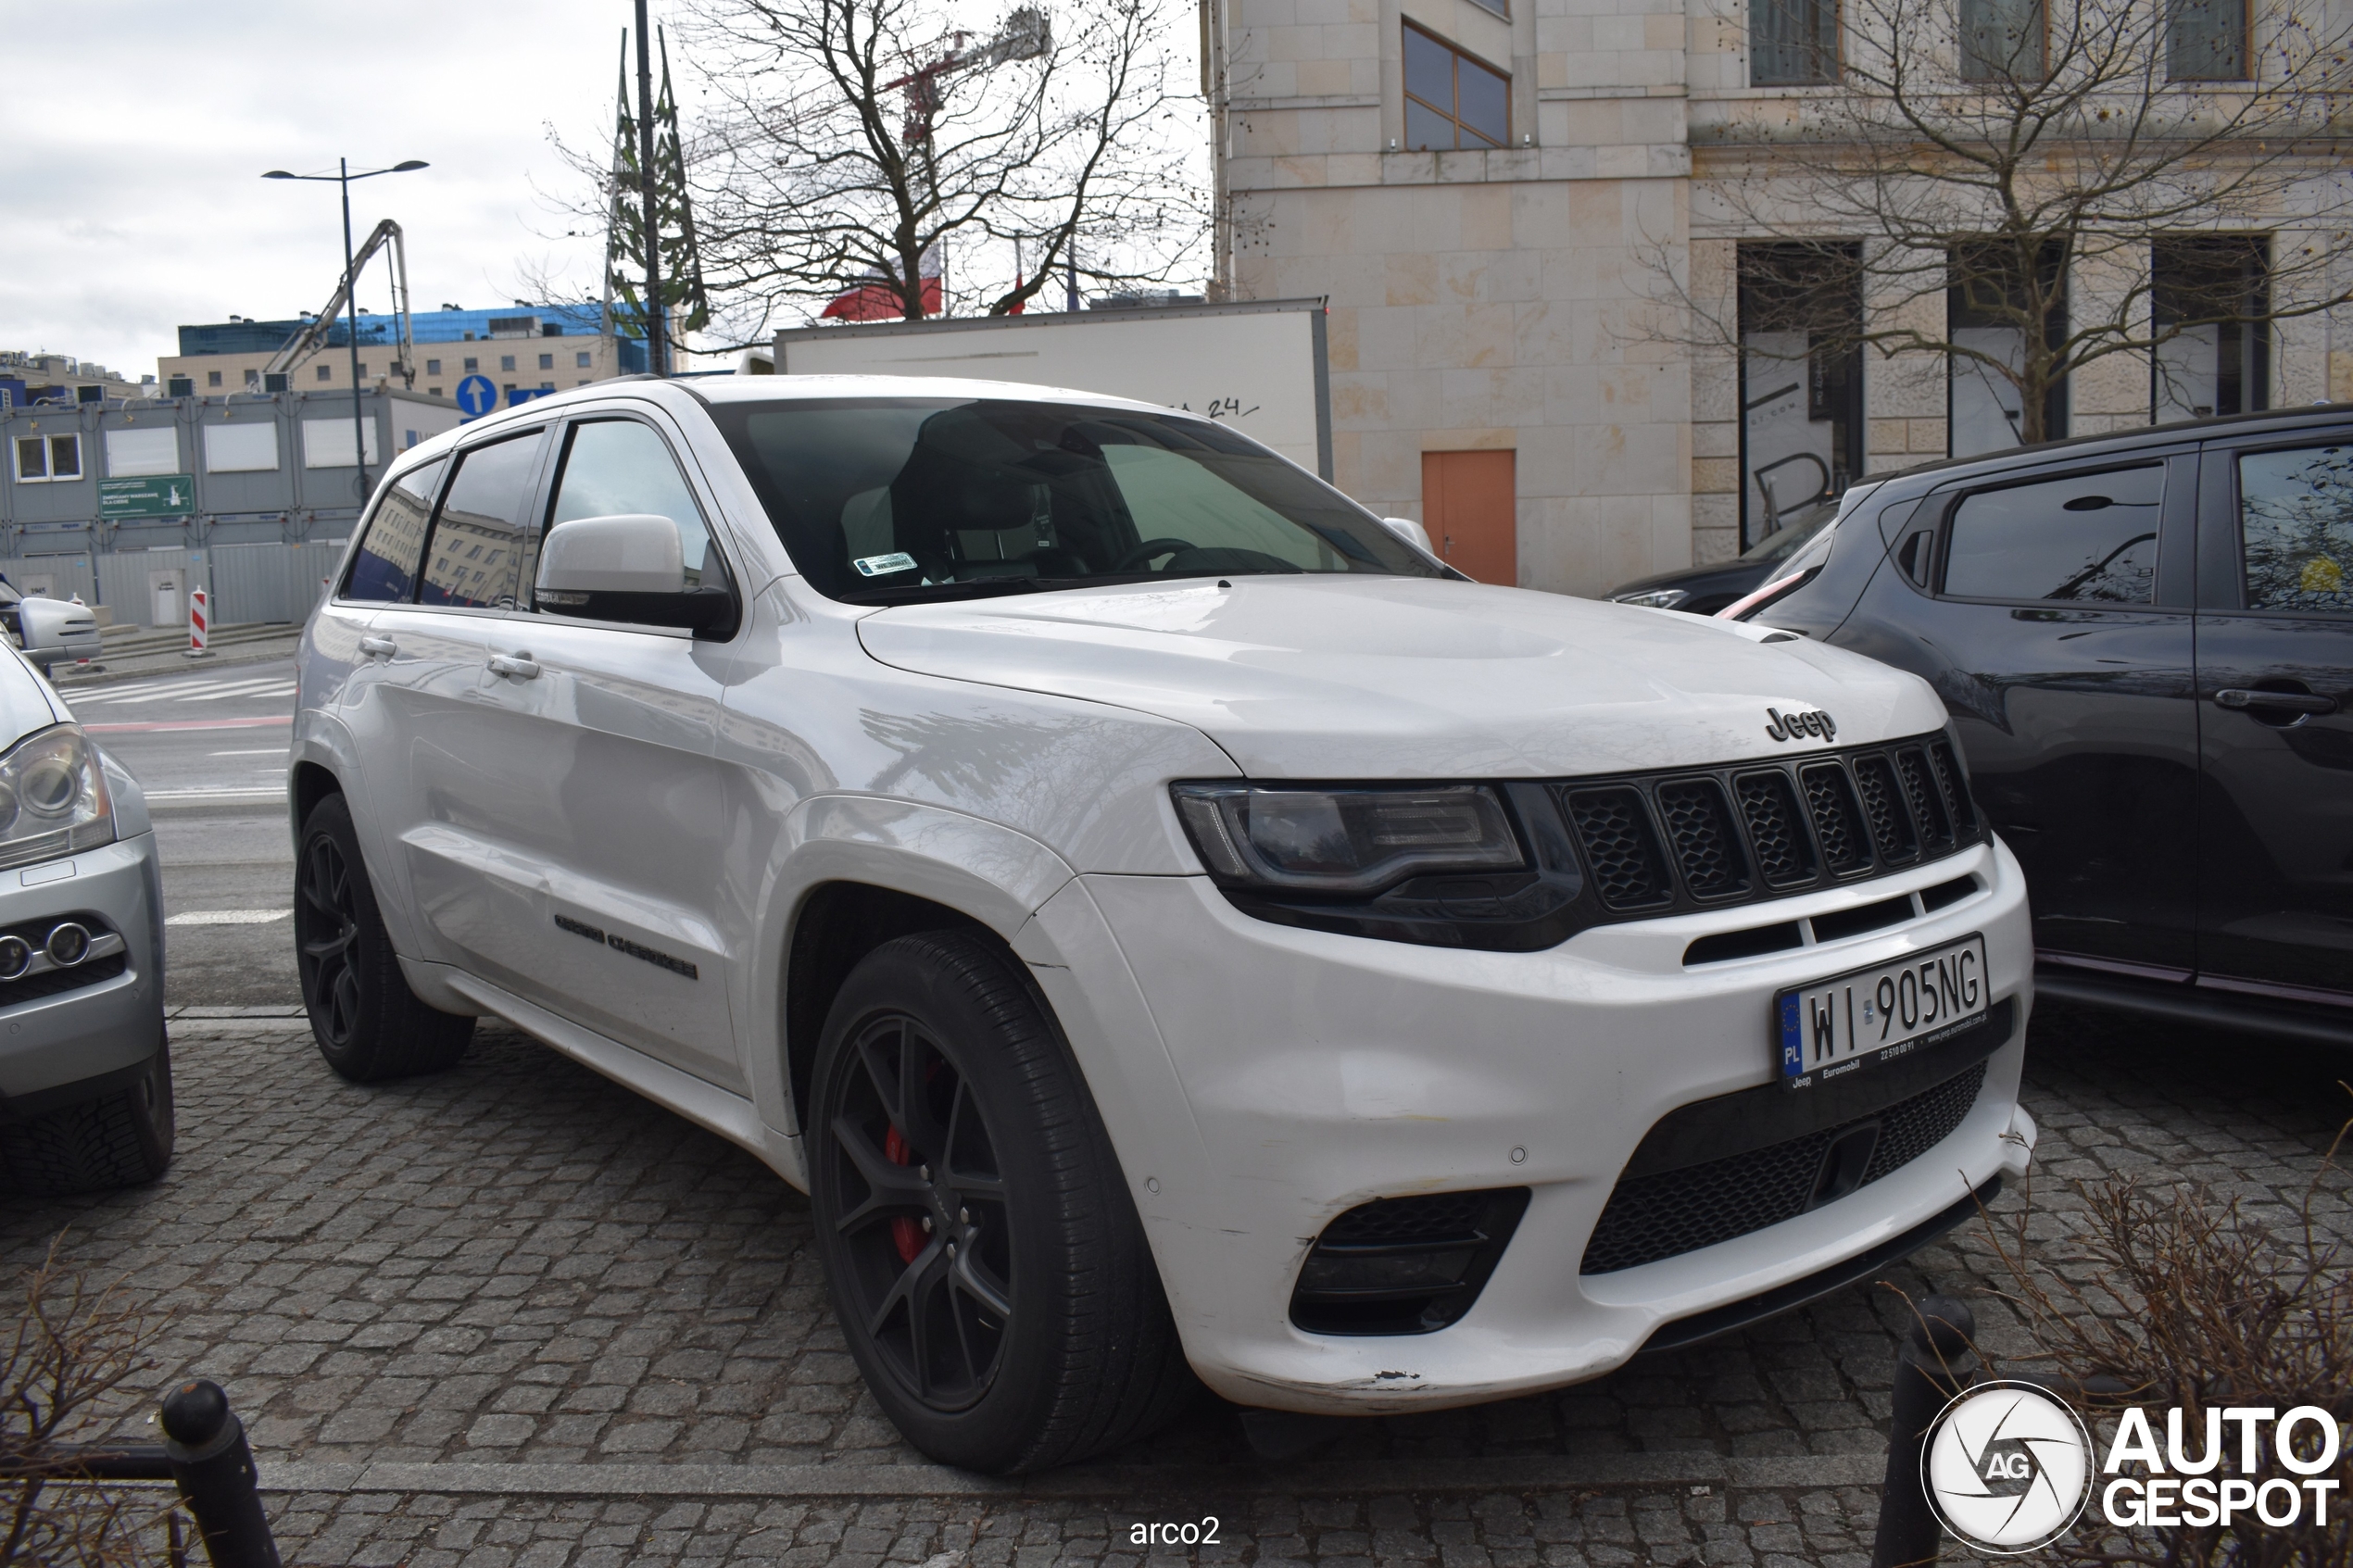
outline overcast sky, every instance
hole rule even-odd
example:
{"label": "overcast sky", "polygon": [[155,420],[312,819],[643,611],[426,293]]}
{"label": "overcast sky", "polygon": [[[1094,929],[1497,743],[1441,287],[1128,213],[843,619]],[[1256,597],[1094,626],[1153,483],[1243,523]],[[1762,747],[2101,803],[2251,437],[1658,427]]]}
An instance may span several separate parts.
{"label": "overcast sky", "polygon": [[[177,348],[176,326],[241,316],[279,320],[324,304],[342,267],[340,220],[334,186],[261,181],[263,170],[331,171],[339,155],[370,168],[422,157],[433,168],[353,185],[355,240],[386,216],[403,225],[415,306],[510,304],[530,270],[545,267],[593,287],[598,242],[563,238],[564,224],[533,192],[567,189],[572,178],[547,142],[551,125],[573,144],[598,146],[609,133],[621,32],[631,0],[409,0],[370,6],[280,1],[0,0],[0,58],[6,60],[7,132],[0,160],[0,348],[64,352],[138,377]],[[388,308],[389,290],[377,273],[362,282],[361,306]]]}

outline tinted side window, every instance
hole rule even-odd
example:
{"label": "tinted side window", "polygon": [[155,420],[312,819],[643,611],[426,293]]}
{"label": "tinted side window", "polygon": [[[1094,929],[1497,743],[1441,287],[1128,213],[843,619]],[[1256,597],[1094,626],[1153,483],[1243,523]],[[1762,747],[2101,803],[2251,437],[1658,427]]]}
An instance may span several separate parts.
{"label": "tinted side window", "polygon": [[2128,604],[2151,604],[2164,468],[2150,466],[2059,478],[1971,495],[1964,499],[1949,523],[1943,591],[1950,596],[2015,600],[2050,600]]}
{"label": "tinted side window", "polygon": [[710,534],[691,491],[661,437],[651,428],[632,420],[587,421],[573,426],[548,526],[582,518],[648,513],[669,518],[679,531],[688,588],[701,584]]}
{"label": "tinted side window", "polygon": [[440,508],[427,554],[420,599],[428,604],[481,607],[512,606],[516,595],[524,515],[536,466],[541,433],[535,432],[464,452]]}
{"label": "tinted side window", "polygon": [[343,593],[346,599],[375,602],[404,602],[411,598],[418,564],[422,556],[434,495],[447,462],[439,458],[393,479],[368,525]]}
{"label": "tinted side window", "polygon": [[2242,533],[2246,608],[2300,610],[2353,616],[2353,444],[2242,455],[2239,460]]}

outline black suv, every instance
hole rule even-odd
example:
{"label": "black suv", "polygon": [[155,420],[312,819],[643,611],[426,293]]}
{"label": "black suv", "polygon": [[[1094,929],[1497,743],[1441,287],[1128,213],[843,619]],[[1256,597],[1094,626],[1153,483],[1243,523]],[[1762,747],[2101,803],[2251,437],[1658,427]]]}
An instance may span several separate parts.
{"label": "black suv", "polygon": [[1891,477],[1791,562],[1781,588],[1739,613],[1877,658],[1931,681],[1956,720],[1980,803],[2026,870],[2033,909],[2040,994],[2353,1044],[2353,407],[2334,406],[2169,425],[1934,465]]}

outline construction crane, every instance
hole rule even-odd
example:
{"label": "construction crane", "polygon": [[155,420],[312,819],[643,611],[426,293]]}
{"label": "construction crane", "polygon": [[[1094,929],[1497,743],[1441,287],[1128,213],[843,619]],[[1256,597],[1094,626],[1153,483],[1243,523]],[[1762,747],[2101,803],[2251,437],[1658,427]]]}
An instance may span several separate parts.
{"label": "construction crane", "polygon": [[346,302],[349,287],[377,251],[389,244],[392,251],[394,316],[398,357],[396,369],[407,387],[413,388],[415,375],[412,328],[402,231],[394,220],[382,220],[356,253],[349,276],[340,283],[322,310],[278,350],[264,368],[264,374],[283,374],[329,344],[331,332]]}
{"label": "construction crane", "polygon": [[1052,48],[1049,20],[1042,10],[1026,6],[1011,12],[996,35],[986,44],[967,48],[964,42],[970,35],[961,31],[952,34],[950,45],[942,57],[882,85],[880,91],[907,90],[902,141],[910,146],[926,146],[931,137],[933,118],[943,103],[939,83],[944,77],[975,68],[993,68],[1010,61],[1038,58]]}

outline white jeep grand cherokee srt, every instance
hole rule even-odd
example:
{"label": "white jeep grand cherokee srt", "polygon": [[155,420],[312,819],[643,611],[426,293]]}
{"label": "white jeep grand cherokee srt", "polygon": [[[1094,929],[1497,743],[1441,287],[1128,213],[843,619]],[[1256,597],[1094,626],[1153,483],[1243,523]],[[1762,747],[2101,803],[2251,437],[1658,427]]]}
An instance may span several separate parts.
{"label": "white jeep grand cherokee srt", "polygon": [[2026,1160],[2034,1128],[2015,1102],[2031,986],[2021,873],[1973,808],[1937,696],[1919,679],[1778,632],[1467,582],[1302,470],[1212,420],[1122,400],[964,381],[799,378],[608,383],[505,410],[401,456],[304,640],[292,772],[301,977],[321,1050],[346,1077],[373,1080],[453,1062],[479,1015],[496,1015],[753,1152],[810,1196],[840,1325],[876,1398],[913,1444],[948,1462],[1001,1472],[1064,1462],[1141,1435],[1201,1380],[1241,1404],[1326,1413],[1439,1409],[1578,1382],[1862,1279],[1954,1224]]}

